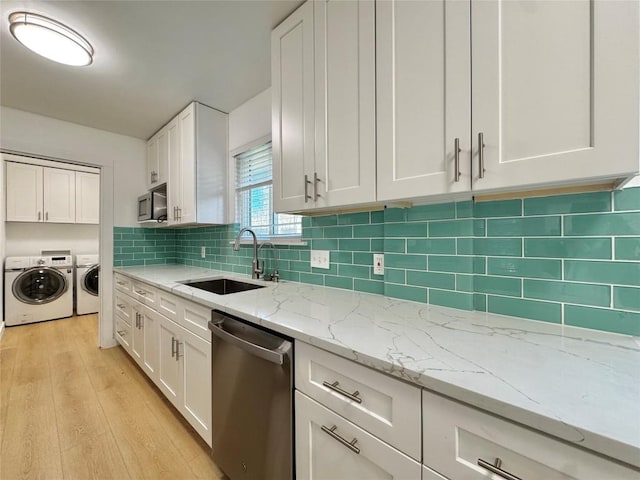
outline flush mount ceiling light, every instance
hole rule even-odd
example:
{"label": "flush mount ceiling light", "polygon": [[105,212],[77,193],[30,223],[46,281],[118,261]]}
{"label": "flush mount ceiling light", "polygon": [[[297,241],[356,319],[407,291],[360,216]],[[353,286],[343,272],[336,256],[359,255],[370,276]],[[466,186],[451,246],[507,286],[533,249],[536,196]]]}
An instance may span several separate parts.
{"label": "flush mount ceiling light", "polygon": [[11,34],[23,45],[38,54],[56,62],[74,66],[85,66],[91,64],[93,60],[93,48],[83,37],[68,27],[56,21],[41,15],[25,12],[13,12],[9,16]]}

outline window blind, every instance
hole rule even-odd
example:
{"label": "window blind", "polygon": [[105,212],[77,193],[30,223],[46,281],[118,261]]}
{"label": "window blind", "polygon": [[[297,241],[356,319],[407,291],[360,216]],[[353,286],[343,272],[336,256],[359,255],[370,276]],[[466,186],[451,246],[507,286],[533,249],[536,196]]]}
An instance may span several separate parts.
{"label": "window blind", "polygon": [[236,221],[243,227],[248,226],[252,228],[258,237],[264,238],[285,237],[299,237],[301,233],[301,217],[296,215],[280,214],[273,214],[272,161],[272,146],[270,142],[235,156],[236,170]]}

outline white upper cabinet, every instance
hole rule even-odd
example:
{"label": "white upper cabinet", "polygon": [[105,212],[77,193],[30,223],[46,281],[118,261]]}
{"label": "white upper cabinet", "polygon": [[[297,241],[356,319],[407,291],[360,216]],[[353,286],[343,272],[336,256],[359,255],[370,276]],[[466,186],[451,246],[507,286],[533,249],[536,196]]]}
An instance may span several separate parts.
{"label": "white upper cabinet", "polygon": [[43,203],[43,168],[39,166],[10,162],[6,162],[6,173],[5,177],[6,185],[6,221],[32,222],[40,222],[44,220]]}
{"label": "white upper cabinet", "polygon": [[165,126],[147,141],[147,188],[152,189],[167,182],[168,172],[168,126]]}
{"label": "white upper cabinet", "polygon": [[273,98],[272,121],[273,169],[273,194],[274,210],[278,212],[297,211],[305,209],[305,204],[309,202],[309,183],[309,171],[313,182],[314,158],[314,75],[313,2],[306,2],[277,27],[272,33],[272,92]]}
{"label": "white upper cabinet", "polygon": [[[492,0],[471,3],[472,37],[472,126],[474,191],[594,179],[601,177],[624,177],[638,171],[638,107],[639,95],[638,56],[638,2],[578,1],[502,1]],[[483,136],[484,178],[480,173],[479,134]]]}
{"label": "white upper cabinet", "polygon": [[62,223],[75,223],[76,219],[75,176],[75,171],[11,162],[6,162],[6,195],[7,221]]}
{"label": "white upper cabinet", "polygon": [[290,212],[422,198],[436,195],[535,188],[629,178],[640,171],[639,151],[640,49],[638,41],[639,3],[629,1],[499,0],[361,1],[308,0],[272,32],[274,210]]}
{"label": "white upper cabinet", "polygon": [[274,205],[276,211],[296,211],[375,202],[375,30],[373,2],[319,0],[305,3],[273,31],[272,38]]}
{"label": "white upper cabinet", "polygon": [[99,224],[100,189],[100,178],[99,174],[83,172],[76,172],[75,177],[76,223],[91,224]]}
{"label": "white upper cabinet", "polygon": [[166,127],[169,176],[167,183],[167,212],[169,224],[220,224],[226,222],[227,155],[228,125],[227,115],[194,101],[175,117]]}
{"label": "white upper cabinet", "polygon": [[315,207],[327,207],[374,202],[376,197],[375,134],[375,21],[374,1],[357,1],[321,0],[314,2],[315,88],[315,170],[304,171],[317,185],[312,189],[315,196]]}
{"label": "white upper cabinet", "polygon": [[470,153],[469,125],[471,121],[470,86],[470,18],[468,2],[439,0],[411,2],[391,0],[376,3],[377,110],[377,199],[382,201],[467,191],[471,188],[469,159]]}

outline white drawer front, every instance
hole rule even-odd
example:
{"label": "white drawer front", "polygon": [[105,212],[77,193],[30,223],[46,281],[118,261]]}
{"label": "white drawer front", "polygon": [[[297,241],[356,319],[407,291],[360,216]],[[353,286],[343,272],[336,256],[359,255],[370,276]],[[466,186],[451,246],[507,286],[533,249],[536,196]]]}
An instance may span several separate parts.
{"label": "white drawer front", "polygon": [[183,301],[182,315],[179,322],[183,327],[207,341],[211,343],[211,333],[208,328],[208,323],[211,319],[211,308],[207,307],[188,301]]}
{"label": "white drawer front", "polygon": [[156,308],[157,312],[174,321],[177,322],[180,314],[182,300],[178,297],[162,290],[158,289],[156,299]]}
{"label": "white drawer front", "polygon": [[[405,453],[416,459],[420,459],[421,453],[421,392],[418,388],[335,355],[301,342],[296,342],[295,384],[297,389],[330,408],[354,423]],[[344,394],[351,394],[361,400],[361,404]],[[336,387],[344,392],[336,392]]]}
{"label": "white drawer front", "polygon": [[133,281],[132,284],[132,296],[136,299],[148,306],[155,309],[156,307],[156,300],[157,292],[155,288],[147,284]]}
{"label": "white drawer front", "polygon": [[130,325],[125,322],[122,318],[117,315],[115,317],[115,337],[118,342],[124,348],[129,352],[131,351],[131,338],[132,330]]}
{"label": "white drawer front", "polygon": [[[296,427],[296,476],[298,480],[383,480],[419,480],[421,475],[421,465],[411,458],[390,446],[296,390],[295,395]],[[343,441],[353,446],[344,445]],[[326,428],[332,433],[327,433]]]}
{"label": "white drawer front", "polygon": [[[500,469],[523,479],[563,480],[567,479],[594,480],[610,479],[625,480],[638,479],[638,473],[583,450],[476,409],[424,390],[423,395],[424,456],[423,463],[445,476],[459,480],[485,480],[491,475],[488,470],[478,464],[483,460],[494,466],[496,459],[500,459]],[[497,473],[494,478],[502,478]]]}
{"label": "white drawer front", "polygon": [[127,277],[118,273],[114,273],[114,284],[116,289],[123,292],[130,294],[131,293],[132,281]]}
{"label": "white drawer front", "polygon": [[131,324],[132,310],[132,304],[133,300],[127,295],[116,291],[114,295],[114,309],[117,314],[124,320],[129,324]]}

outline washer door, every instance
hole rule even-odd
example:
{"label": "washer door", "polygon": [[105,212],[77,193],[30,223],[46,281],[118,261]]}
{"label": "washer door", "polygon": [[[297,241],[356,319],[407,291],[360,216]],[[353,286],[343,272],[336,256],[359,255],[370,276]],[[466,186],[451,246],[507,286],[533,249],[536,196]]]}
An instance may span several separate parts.
{"label": "washer door", "polygon": [[26,304],[35,305],[47,304],[54,301],[61,297],[68,289],[68,284],[64,275],[57,269],[46,267],[37,267],[25,271],[14,280],[12,287],[12,291],[16,299]]}
{"label": "washer door", "polygon": [[91,295],[98,296],[99,286],[99,265],[91,266],[83,276],[81,285],[83,289]]}

